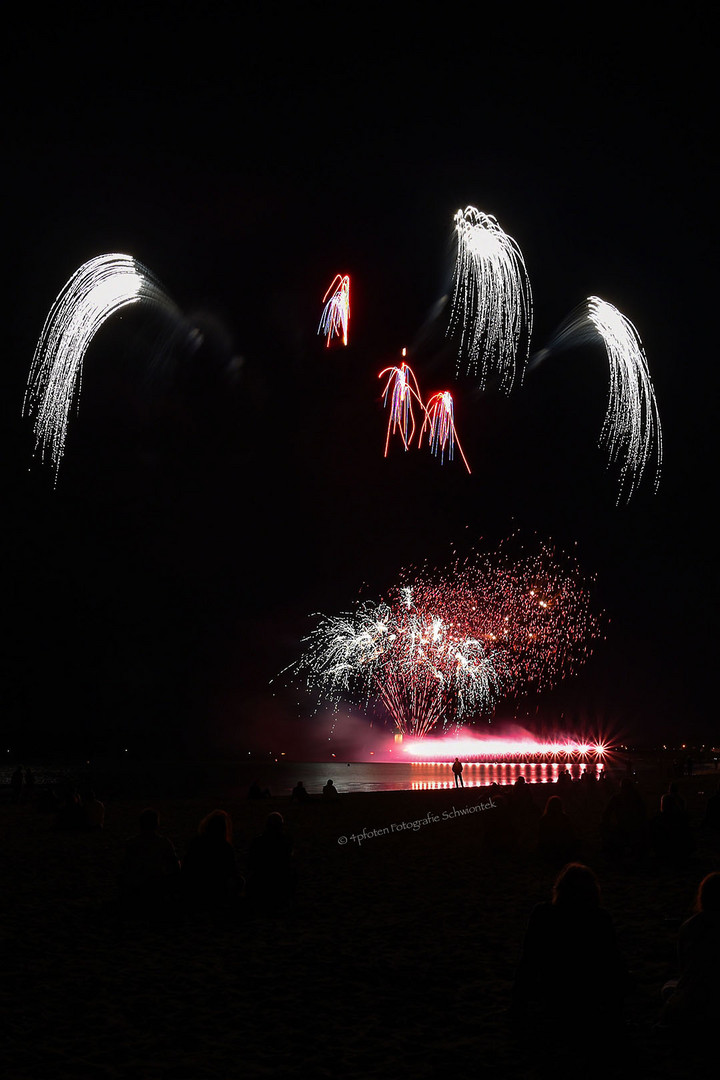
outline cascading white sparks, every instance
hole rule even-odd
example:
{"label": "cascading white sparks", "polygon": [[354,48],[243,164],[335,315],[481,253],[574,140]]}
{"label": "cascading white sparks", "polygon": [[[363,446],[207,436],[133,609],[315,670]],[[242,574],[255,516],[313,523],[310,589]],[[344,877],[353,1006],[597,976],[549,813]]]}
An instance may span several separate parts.
{"label": "cascading white sparks", "polygon": [[153,275],[130,255],[112,253],[98,256],[83,264],[66,283],[56,299],[47,317],[34,354],[23,409],[25,415],[34,415],[35,446],[43,461],[51,459],[56,479],[66,440],[69,413],[80,392],[83,361],[88,348],[98,330],[118,309],[142,301],[149,301],[175,313],[177,309]]}
{"label": "cascading white sparks", "polygon": [[562,350],[596,339],[598,334],[604,343],[609,365],[609,387],[607,408],[598,444],[607,451],[610,463],[620,462],[620,481],[617,501],[629,500],[636,491],[653,455],[655,459],[654,490],[659,490],[663,451],[662,432],[658,408],[643,345],[636,327],[612,304],[596,296],[591,296],[563,321],[548,344],[533,357],[530,367],[535,368],[549,356]]}
{"label": "cascading white sparks", "polygon": [[501,662],[490,644],[449,624],[432,612],[416,609],[412,587],[398,589],[398,602],[392,605],[385,602],[360,604],[355,612],[335,617],[321,616],[315,629],[304,639],[308,647],[301,660],[291,666],[297,673],[304,672],[307,686],[317,688],[321,699],[329,700],[337,707],[342,699],[359,692],[366,704],[373,698],[381,701],[401,731],[422,735],[437,725],[489,708],[501,691],[504,675]]}
{"label": "cascading white sparks", "polygon": [[620,498],[625,490],[628,501],[636,489],[652,455],[653,443],[656,448],[655,491],[659,485],[662,457],[662,433],[657,405],[642,342],[634,325],[610,303],[592,295],[588,300],[588,316],[605,343],[609,364],[609,383],[608,404],[600,439],[601,444],[607,449],[610,461],[621,461]]}
{"label": "cascading white sparks", "polygon": [[[484,387],[490,374],[497,370],[501,389],[508,393],[515,382],[516,364],[520,365],[520,383],[523,377],[532,331],[532,294],[523,256],[515,240],[503,231],[494,217],[469,206],[464,210],[458,210],[454,217],[457,240],[457,252],[448,335],[459,332],[460,340],[457,364],[459,373],[464,357],[468,373],[480,374],[480,386]],[[524,338],[524,355],[518,360],[519,349]]]}

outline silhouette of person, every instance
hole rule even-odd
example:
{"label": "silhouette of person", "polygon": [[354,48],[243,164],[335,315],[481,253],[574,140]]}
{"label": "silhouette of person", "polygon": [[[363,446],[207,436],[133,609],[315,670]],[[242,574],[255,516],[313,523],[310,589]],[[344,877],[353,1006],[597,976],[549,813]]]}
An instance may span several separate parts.
{"label": "silhouette of person", "polygon": [[248,874],[247,898],[255,910],[275,914],[287,910],[294,900],[296,887],[296,874],[293,861],[293,843],[286,831],[283,816],[278,812],[272,812],[267,818],[263,832],[252,840],[247,856]]}
{"label": "silhouette of person", "polygon": [[[530,914],[515,975],[512,1000],[512,1018],[519,1034],[536,1043],[551,1030],[562,1032],[563,1041],[570,1039],[586,1045],[588,1021],[603,1031],[614,1030],[622,1022],[623,1000],[626,990],[627,972],[617,944],[613,923],[609,913],[602,907],[599,884],[593,871],[582,863],[570,863],[563,868],[554,884],[551,902],[538,903]],[[581,956],[567,946],[569,941],[592,941],[592,953]]]}
{"label": "silhouette of person", "polygon": [[80,795],[74,787],[68,786],[62,792],[60,796],[56,814],[56,824],[58,829],[67,830],[82,830],[87,826]]}
{"label": "silhouette of person", "polygon": [[556,866],[562,866],[576,858],[578,846],[575,830],[566,812],[561,797],[554,795],[548,798],[545,808],[538,825],[538,850],[543,859]]}
{"label": "silhouette of person", "polygon": [[679,784],[675,781],[671,781],[668,786],[668,796],[672,797],[674,801],[677,805],[678,809],[685,813],[686,810],[686,805],[685,801],[680,794]]}
{"label": "silhouette of person", "polygon": [[202,910],[227,908],[238,899],[242,889],[242,879],[239,873],[237,858],[232,841],[233,830],[230,816],[225,810],[215,809],[200,822],[197,833],[191,840],[182,863],[181,880],[186,901],[191,908]]}
{"label": "silhouette of person", "polygon": [[705,876],[698,887],[695,903],[695,914],[681,925],[678,933],[677,954],[679,977],[666,983],[662,991],[664,1002],[660,1018],[661,1025],[685,1030],[692,1029],[711,1038],[720,1012],[720,981],[717,976],[720,969],[720,872],[715,871]]}
{"label": "silhouette of person", "polygon": [[537,837],[537,830],[540,813],[534,801],[532,786],[527,782],[525,777],[521,774],[510,787],[506,789],[506,796],[507,814],[509,821],[509,828],[513,836],[515,849],[528,852],[535,849]]}
{"label": "silhouette of person", "polygon": [[464,783],[462,774],[463,772],[463,766],[458,757],[456,757],[453,763],[452,768],[453,774],[454,772],[455,787],[464,787]]}
{"label": "silhouette of person", "polygon": [[32,771],[29,767],[25,767],[24,780],[25,787],[29,795],[32,795],[35,783],[35,777]]}
{"label": "silhouette of person", "polygon": [[720,785],[718,785],[714,793],[707,797],[705,805],[705,810],[701,825],[702,831],[717,835],[720,834]]}
{"label": "silhouette of person", "polygon": [[691,854],[695,847],[694,838],[685,812],[680,808],[676,797],[671,794],[666,794],[661,797],[660,812],[651,819],[649,827],[650,844],[656,857],[664,861],[673,862],[682,862]]}
{"label": "silhouette of person", "polygon": [[604,844],[611,855],[621,858],[628,857],[635,859],[641,855],[647,842],[647,817],[644,802],[632,779],[625,777],[621,781],[619,791],[609,799],[602,816],[601,829]]}
{"label": "silhouette of person", "polygon": [[262,789],[257,780],[254,780],[251,785],[248,794],[248,798],[253,799],[257,799],[270,797],[270,792],[268,788]]}
{"label": "silhouette of person", "polygon": [[139,815],[139,832],[126,841],[119,882],[121,901],[125,910],[148,916],[161,916],[175,897],[180,868],[180,863],[173,844],[167,837],[159,833],[159,818],[156,810],[148,807]]}
{"label": "silhouette of person", "polygon": [[86,828],[93,830],[100,830],[104,828],[105,810],[105,806],[96,796],[94,791],[88,791],[82,801],[82,810]]}
{"label": "silhouette of person", "polygon": [[339,793],[334,784],[332,779],[328,779],[323,788],[322,794],[325,799],[332,800],[339,798]]}
{"label": "silhouette of person", "polygon": [[310,796],[302,780],[299,780],[291,793],[291,799],[299,802],[303,802],[308,800]]}
{"label": "silhouette of person", "polygon": [[573,786],[572,776],[568,768],[566,767],[558,774],[557,781],[557,786],[561,789],[567,789]]}
{"label": "silhouette of person", "polygon": [[24,779],[22,766],[18,766],[14,771],[11,778],[12,798],[13,802],[20,802],[22,797]]}
{"label": "silhouette of person", "polygon": [[509,801],[498,782],[493,782],[491,789],[492,798],[496,808],[489,817],[483,839],[484,850],[491,855],[507,855],[515,849],[517,844],[517,829],[515,820],[509,805]]}

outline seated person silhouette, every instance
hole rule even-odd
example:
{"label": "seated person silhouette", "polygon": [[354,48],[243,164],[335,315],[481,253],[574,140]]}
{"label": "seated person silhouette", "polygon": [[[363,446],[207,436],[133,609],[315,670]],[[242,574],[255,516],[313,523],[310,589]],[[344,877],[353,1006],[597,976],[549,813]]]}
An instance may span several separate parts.
{"label": "seated person silhouette", "polygon": [[127,840],[119,878],[121,905],[126,912],[141,915],[162,917],[175,899],[180,867],[179,860],[171,840],[159,833],[159,820],[157,811],[152,808],[147,808],[139,815],[139,832]]}
{"label": "seated person silhouette", "polygon": [[633,780],[625,776],[621,781],[619,791],[609,799],[602,816],[601,830],[604,846],[610,855],[620,859],[626,858],[637,859],[644,852],[647,842],[647,816],[644,802]]}
{"label": "seated person silhouette", "polygon": [[97,831],[102,830],[104,826],[105,812],[105,806],[96,796],[95,791],[87,791],[82,799],[82,810],[85,826],[88,830]]}
{"label": "seated person silhouette", "polygon": [[578,844],[574,828],[566,812],[561,798],[555,795],[548,798],[538,825],[538,852],[545,861],[559,868],[576,858],[578,853]]}
{"label": "seated person silhouette", "polygon": [[715,871],[705,876],[698,887],[695,904],[695,914],[681,925],[678,934],[677,952],[679,976],[665,984],[662,993],[665,1003],[661,1013],[660,1022],[662,1026],[684,1031],[692,1030],[698,1034],[712,1035],[720,1013],[720,982],[717,977],[720,970],[720,872]]}
{"label": "seated person silhouette", "polygon": [[72,831],[82,830],[86,828],[86,819],[84,814],[81,796],[74,787],[69,786],[62,791],[58,803],[56,814],[56,824],[58,829]]}
{"label": "seated person silhouette", "polygon": [[232,822],[228,812],[216,808],[200,822],[197,833],[191,840],[182,863],[181,878],[184,899],[190,909],[204,911],[229,909],[240,898],[243,882],[238,868],[237,857],[232,842]]}
{"label": "seated person silhouette", "polygon": [[252,908],[262,913],[277,914],[288,910],[294,901],[296,888],[296,874],[293,859],[293,844],[285,829],[284,819],[280,813],[274,812],[268,815],[263,832],[252,840],[247,857],[248,874],[247,895]]}
{"label": "seated person silhouette", "polygon": [[[588,1022],[601,1031],[613,1030],[622,1024],[623,1000],[626,990],[627,973],[617,945],[612,919],[600,903],[600,889],[595,875],[591,869],[581,863],[569,863],[559,874],[554,884],[551,901],[538,904],[531,912],[523,942],[513,988],[512,1015],[519,1034],[531,1043],[554,1033],[565,1043],[577,1037],[579,1044],[586,1046]],[[592,943],[592,951],[578,953],[571,942]]]}
{"label": "seated person silhouette", "polygon": [[686,860],[695,849],[695,841],[686,814],[672,794],[666,794],[661,797],[660,812],[651,819],[649,825],[649,842],[655,856],[663,862],[680,863]]}

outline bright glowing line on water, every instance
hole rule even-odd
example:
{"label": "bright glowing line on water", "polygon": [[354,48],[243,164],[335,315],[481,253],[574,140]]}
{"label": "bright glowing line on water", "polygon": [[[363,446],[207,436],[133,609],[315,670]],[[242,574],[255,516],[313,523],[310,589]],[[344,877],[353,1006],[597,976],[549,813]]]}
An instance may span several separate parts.
{"label": "bright glowing line on water", "polygon": [[521,739],[503,738],[474,738],[470,736],[421,739],[405,737],[402,748],[404,754],[427,761],[438,761],[455,755],[462,758],[481,757],[503,757],[534,756],[563,757],[567,759],[591,756],[603,756],[607,751],[606,745],[600,742],[579,741],[569,738],[561,742],[544,742],[530,737]]}

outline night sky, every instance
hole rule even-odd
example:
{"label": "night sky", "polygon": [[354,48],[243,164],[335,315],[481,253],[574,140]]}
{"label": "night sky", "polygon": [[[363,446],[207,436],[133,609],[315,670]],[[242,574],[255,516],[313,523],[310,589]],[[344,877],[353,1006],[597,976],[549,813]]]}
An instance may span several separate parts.
{"label": "night sky", "polygon": [[[716,728],[716,347],[717,149],[710,8],[635,4],[631,21],[611,8],[560,16],[553,8],[471,15],[468,6],[352,8],[225,4],[210,10],[176,3],[137,13],[91,9],[85,18],[12,16],[5,71],[5,333],[2,429],[5,627],[3,728],[7,746],[24,755],[68,751],[214,754],[273,748],[311,757],[328,732],[272,680],[299,652],[313,612],[346,612],[362,594],[380,597],[409,563],[437,566],[474,545],[490,550],[513,531],[550,540],[577,558],[609,623],[583,672],[551,694],[523,700],[501,714],[535,728],[598,729],[629,740],[710,738]],[[453,214],[468,204],[494,216],[522,249],[534,296],[533,352],[545,346],[562,320],[592,293],[612,302],[639,329],[663,423],[664,464],[657,495],[651,469],[630,504],[617,506],[618,474],[598,446],[608,391],[608,364],[600,343],[552,355],[508,395],[457,373],[437,303],[449,290],[455,255]],[[33,352],[53,299],[82,262],[109,251],[131,254],[152,272],[205,342],[196,354],[167,343],[167,319],[138,305],[107,322],[91,345],[58,479],[33,456],[32,422],[21,413]],[[424,391],[452,389],[458,431],[472,470],[392,443],[387,460],[380,370],[398,362],[404,346]],[[352,276],[350,344],[327,349],[317,330],[325,290],[337,272]]]}

